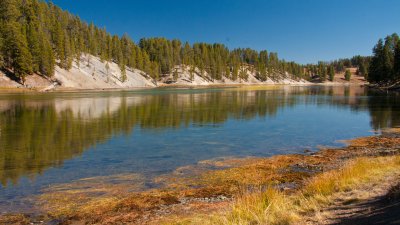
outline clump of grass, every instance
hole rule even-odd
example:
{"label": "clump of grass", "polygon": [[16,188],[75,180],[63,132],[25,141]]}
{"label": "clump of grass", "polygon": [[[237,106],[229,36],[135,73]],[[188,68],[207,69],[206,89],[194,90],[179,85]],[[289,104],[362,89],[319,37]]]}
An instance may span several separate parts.
{"label": "clump of grass", "polygon": [[381,178],[386,174],[400,167],[400,157],[396,156],[392,157],[359,158],[352,160],[338,170],[334,170],[323,173],[312,178],[303,189],[303,194],[310,197],[317,196],[328,196],[336,192],[349,190],[360,184],[372,181]]}
{"label": "clump of grass", "polygon": [[166,224],[178,224],[182,225],[191,224],[212,225],[217,224],[223,225],[238,224],[242,225],[247,224],[272,224],[281,225],[292,224],[299,220],[299,217],[295,214],[293,205],[291,205],[287,195],[273,188],[268,188],[267,191],[248,194],[243,194],[243,196],[238,197],[236,201],[233,203],[231,208],[225,211],[208,216],[200,215],[183,219],[177,220],[179,222],[169,223]]}
{"label": "clump of grass", "polygon": [[297,215],[293,213],[292,207],[285,194],[272,188],[268,188],[264,193],[255,193],[243,196],[233,205],[231,211],[222,217],[216,216],[211,219],[211,224],[289,224],[297,220]]}
{"label": "clump of grass", "polygon": [[219,213],[209,216],[200,216],[187,218],[177,224],[222,224],[229,225],[236,224],[240,225],[245,224],[270,224],[274,225],[293,224],[297,224],[301,222],[303,213],[309,213],[316,212],[323,207],[330,203],[330,197],[335,193],[357,189],[363,185],[371,183],[376,183],[384,177],[400,170],[400,156],[388,156],[382,157],[358,158],[347,162],[339,169],[322,173],[310,179],[301,190],[293,194],[289,195],[269,187],[265,192],[245,194],[237,199],[226,213]]}
{"label": "clump of grass", "polygon": [[376,182],[387,175],[396,171],[400,168],[400,156],[389,156],[387,157],[363,157],[354,159],[349,161],[339,169],[322,173],[310,179],[294,198],[295,199],[294,203],[298,206],[297,210],[299,214],[315,212],[325,205],[330,204],[331,201],[330,196],[336,193],[340,192],[353,190],[362,185]]}

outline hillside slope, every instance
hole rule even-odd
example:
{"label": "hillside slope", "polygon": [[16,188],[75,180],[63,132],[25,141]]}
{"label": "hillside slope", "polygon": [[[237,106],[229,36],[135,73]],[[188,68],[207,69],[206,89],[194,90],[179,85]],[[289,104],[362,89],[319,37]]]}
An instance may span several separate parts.
{"label": "hillside slope", "polygon": [[115,62],[103,62],[97,57],[87,54],[83,54],[78,64],[75,61],[69,71],[56,66],[54,77],[50,78],[45,77],[34,74],[26,77],[26,80],[24,84],[19,83],[0,72],[0,88],[27,88],[42,91],[46,91],[54,89],[68,90],[97,89],[118,89],[141,88],[148,88],[162,86],[196,86],[219,85],[231,85],[270,84],[305,84],[310,82],[298,79],[298,80],[291,79],[289,74],[274,74],[275,80],[268,78],[265,82],[257,79],[255,72],[247,71],[248,78],[246,80],[242,79],[233,80],[226,78],[219,80],[211,80],[209,75],[205,72],[202,76],[200,72],[197,68],[191,75],[187,66],[175,66],[178,75],[175,80],[172,73],[165,75],[156,81],[141,70],[128,68],[126,70],[126,80],[123,82],[123,76],[119,67]]}
{"label": "hillside slope", "polygon": [[[128,68],[126,71],[126,80],[123,82],[123,76],[119,67],[117,64],[110,62],[102,62],[99,58],[89,55],[82,55],[79,65],[74,61],[72,69],[68,71],[57,66],[54,78],[55,78],[61,87],[77,89],[97,89],[120,88],[134,88],[155,87],[156,83],[142,71]],[[108,63],[108,69],[106,68]]]}

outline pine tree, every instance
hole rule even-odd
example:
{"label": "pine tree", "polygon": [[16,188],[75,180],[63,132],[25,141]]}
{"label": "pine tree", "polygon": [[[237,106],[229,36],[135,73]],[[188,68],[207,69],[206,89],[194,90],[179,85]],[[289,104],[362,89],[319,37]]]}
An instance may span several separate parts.
{"label": "pine tree", "polygon": [[[4,65],[3,49],[3,41],[4,43],[3,38],[0,34],[0,67],[1,69]],[[0,26],[0,33],[2,29],[1,28]]]}
{"label": "pine tree", "polygon": [[345,79],[346,81],[350,81],[351,77],[351,73],[350,70],[347,69],[345,72]]}
{"label": "pine tree", "polygon": [[6,54],[8,55],[9,63],[13,70],[15,75],[20,78],[24,83],[25,76],[32,73],[32,58],[30,53],[25,35],[20,31],[21,28],[19,24],[15,22],[11,22],[6,25],[6,30],[5,34],[6,38]]}
{"label": "pine tree", "polygon": [[0,34],[4,36],[3,37],[4,42],[2,51],[4,55],[4,59],[6,66],[11,67],[15,75],[20,78],[23,83],[25,82],[25,76],[32,73],[32,56],[29,50],[26,35],[25,36],[26,27],[21,25],[17,20],[21,15],[20,11],[18,10],[19,6],[17,1],[13,0],[2,0],[0,3],[1,21],[0,21],[2,29]]}
{"label": "pine tree", "polygon": [[330,66],[329,67],[329,79],[330,81],[334,81],[335,71],[334,66],[332,65]]}
{"label": "pine tree", "polygon": [[191,65],[189,70],[190,76],[190,81],[194,81],[195,70],[195,66],[193,65]]}
{"label": "pine tree", "polygon": [[148,54],[144,53],[143,56],[143,71],[149,74],[151,73],[151,62]]}
{"label": "pine tree", "polygon": [[384,40],[380,39],[375,47],[374,46],[373,53],[373,57],[372,57],[369,69],[369,73],[368,80],[371,82],[377,82],[383,80],[382,73],[383,69],[382,68],[383,62],[382,57],[383,59],[383,41]]}
{"label": "pine tree", "polygon": [[137,68],[136,61],[136,55],[137,55],[136,53],[137,49],[136,49],[137,47],[136,46],[132,44],[130,48],[131,48],[130,51],[130,55],[128,57],[129,59],[128,66],[132,68]]}
{"label": "pine tree", "polygon": [[127,80],[126,68],[125,64],[122,63],[120,66],[121,74],[121,81],[124,82]]}
{"label": "pine tree", "polygon": [[39,36],[39,24],[35,10],[33,5],[31,1],[26,1],[26,2],[23,6],[23,11],[25,18],[26,16],[27,30],[27,35],[26,33],[28,44],[29,49],[32,56],[32,70],[35,71],[39,71],[40,62],[40,58],[42,54],[45,54],[41,51],[40,44],[40,38],[44,38],[43,36]]}
{"label": "pine tree", "polygon": [[65,42],[64,32],[62,28],[61,24],[58,17],[56,16],[54,19],[53,23],[52,34],[52,44],[53,42],[56,55],[55,53],[57,59],[60,60],[61,64],[60,63],[61,67],[63,67],[65,58],[66,58],[65,55],[64,49],[65,51],[65,45],[64,40]]}
{"label": "pine tree", "polygon": [[142,50],[141,52],[140,50],[136,52],[137,56],[136,57],[136,64],[138,69],[143,69],[144,65],[143,67],[143,57]]}
{"label": "pine tree", "polygon": [[248,77],[247,70],[244,64],[242,64],[239,76],[241,80],[247,81]]}
{"label": "pine tree", "polygon": [[267,72],[266,67],[264,63],[259,63],[258,68],[258,78],[262,81],[266,81],[267,79]]}
{"label": "pine tree", "polygon": [[160,75],[159,74],[159,66],[157,62],[151,62],[151,68],[150,75],[153,79],[158,80]]}
{"label": "pine tree", "polygon": [[322,81],[325,81],[327,77],[326,67],[324,62],[318,62],[318,73]]}
{"label": "pine tree", "polygon": [[182,59],[184,65],[188,65],[188,66],[192,64],[192,50],[188,42],[186,42],[182,51],[183,59],[183,61]]}
{"label": "pine tree", "polygon": [[65,69],[68,70],[69,70],[72,68],[72,64],[74,56],[74,54],[72,50],[73,49],[71,46],[71,41],[68,35],[65,35],[64,38],[65,38],[63,42],[64,44],[64,58],[62,59],[61,60],[60,66]]}
{"label": "pine tree", "polygon": [[239,66],[235,63],[232,70],[232,80],[235,81],[238,79],[239,73]]}
{"label": "pine tree", "polygon": [[382,57],[382,73],[383,79],[387,81],[392,79],[393,77],[393,65],[394,65],[393,61],[394,56],[391,49],[391,38],[389,38],[387,37],[385,44],[383,48]]}
{"label": "pine tree", "polygon": [[49,40],[46,38],[41,38],[41,46],[40,44],[41,53],[39,59],[39,72],[43,75],[50,76],[50,77],[54,75],[55,67],[55,60],[53,50]]}
{"label": "pine tree", "polygon": [[29,51],[28,45],[26,37],[23,33],[19,31],[19,27],[17,23],[11,23],[8,25],[13,26],[9,28],[11,32],[7,34],[13,41],[9,40],[11,56],[13,59],[12,65],[15,75],[21,79],[24,84],[25,81],[25,77],[33,72],[32,67],[32,57]]}
{"label": "pine tree", "polygon": [[226,65],[225,70],[224,76],[229,79],[231,76],[231,69],[228,65],[227,67]]}
{"label": "pine tree", "polygon": [[361,75],[365,78],[367,79],[368,77],[368,69],[365,62],[362,62],[359,67],[359,71],[360,75]]}
{"label": "pine tree", "polygon": [[394,53],[394,63],[393,70],[394,78],[398,80],[399,78],[400,80],[400,40],[398,40],[396,45]]}

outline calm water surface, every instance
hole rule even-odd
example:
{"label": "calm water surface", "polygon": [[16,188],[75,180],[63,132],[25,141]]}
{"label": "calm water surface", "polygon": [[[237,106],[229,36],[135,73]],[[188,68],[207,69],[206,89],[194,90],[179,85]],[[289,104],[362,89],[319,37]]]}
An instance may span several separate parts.
{"label": "calm water surface", "polygon": [[30,206],[25,200],[28,196],[39,194],[47,187],[58,184],[71,182],[84,178],[132,173],[140,174],[147,178],[144,187],[153,187],[152,177],[169,173],[180,166],[191,165],[203,160],[219,157],[269,156],[277,154],[302,153],[306,149],[315,150],[320,146],[342,146],[341,140],[379,133],[380,129],[400,126],[400,97],[395,94],[375,93],[360,87],[284,87],[276,88],[171,89],[160,89],[133,91],[61,93],[0,93],[0,214],[12,209],[21,211],[29,210]]}

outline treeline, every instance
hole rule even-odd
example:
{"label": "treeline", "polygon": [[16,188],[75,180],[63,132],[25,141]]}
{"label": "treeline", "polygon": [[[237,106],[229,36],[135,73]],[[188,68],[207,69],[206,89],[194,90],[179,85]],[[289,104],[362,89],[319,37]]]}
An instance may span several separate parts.
{"label": "treeline", "polygon": [[369,69],[371,58],[370,56],[362,56],[358,55],[351,58],[344,58],[336,60],[329,62],[325,62],[321,61],[316,64],[308,64],[305,66],[306,76],[312,78],[317,76],[322,81],[328,80],[333,81],[334,77],[336,73],[342,73],[346,72],[350,68],[357,68],[357,74],[361,76],[367,77]]}
{"label": "treeline", "polygon": [[337,72],[343,72],[348,68],[354,67],[358,68],[358,73],[363,76],[367,76],[368,72],[368,68],[371,60],[371,56],[362,56],[358,55],[351,58],[347,58],[335,60],[334,61],[330,63],[334,67]]}
{"label": "treeline", "polygon": [[218,44],[196,43],[191,45],[187,42],[183,44],[178,40],[168,40],[164,38],[152,38],[148,39],[141,39],[139,45],[142,50],[149,54],[151,61],[157,62],[160,67],[160,74],[174,73],[174,69],[176,65],[185,65],[189,68],[190,73],[194,73],[198,68],[202,77],[206,72],[211,80],[219,80],[224,78],[228,78],[234,80],[240,79],[247,80],[249,72],[255,73],[258,79],[265,81],[268,77],[277,78],[273,76],[287,72],[295,77],[301,77],[304,75],[302,65],[292,62],[287,62],[279,59],[277,53],[265,51],[258,51],[247,48],[245,49],[239,48],[231,51],[224,44]]}
{"label": "treeline", "polygon": [[10,70],[23,81],[26,75],[36,73],[47,76],[53,76],[56,65],[67,70],[71,69],[72,65],[74,61],[79,64],[82,53],[88,53],[99,57],[104,60],[117,62],[123,72],[125,67],[129,66],[141,69],[149,73],[153,73],[153,71],[158,71],[158,66],[156,62],[150,62],[148,54],[144,52],[130,39],[126,36],[120,37],[116,36],[112,36],[103,29],[81,21],[78,16],[74,16],[54,5],[40,0],[1,0],[0,5],[0,59],[2,67]]}
{"label": "treeline", "polygon": [[0,67],[11,71],[23,82],[27,75],[35,73],[47,76],[53,76],[56,66],[69,70],[75,61],[79,65],[81,54],[86,53],[99,57],[102,61],[112,61],[118,64],[123,72],[123,78],[126,67],[135,68],[142,70],[155,79],[165,74],[176,74],[175,67],[184,64],[191,73],[199,73],[213,80],[218,80],[224,77],[234,80],[239,79],[247,79],[248,71],[255,73],[258,79],[265,80],[269,77],[273,79],[278,74],[290,73],[294,78],[305,77],[303,66],[294,62],[288,62],[279,59],[277,54],[264,51],[259,52],[251,49],[240,49],[230,50],[222,44],[216,44],[196,43],[192,45],[176,40],[169,40],[162,38],[141,39],[137,44],[125,34],[121,37],[109,34],[106,29],[81,21],[79,17],[72,15],[51,3],[40,0],[0,0]]}
{"label": "treeline", "polygon": [[380,39],[373,49],[373,57],[372,57],[369,69],[368,81],[373,83],[390,82],[394,82],[400,80],[400,42],[399,37],[395,32],[394,34],[387,36],[384,40]]}

